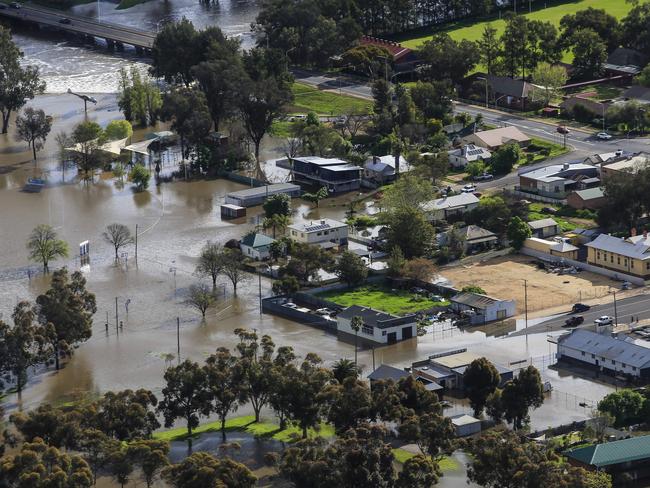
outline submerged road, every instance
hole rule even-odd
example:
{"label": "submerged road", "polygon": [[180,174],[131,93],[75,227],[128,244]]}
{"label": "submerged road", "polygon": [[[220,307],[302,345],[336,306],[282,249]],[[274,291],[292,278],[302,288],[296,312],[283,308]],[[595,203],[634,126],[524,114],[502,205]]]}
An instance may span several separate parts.
{"label": "submerged road", "polygon": [[90,18],[72,15],[68,13],[39,6],[25,5],[18,9],[9,7],[0,9],[0,16],[24,22],[55,28],[61,31],[105,39],[110,46],[114,45],[127,44],[139,49],[148,50],[152,48],[155,37],[155,33],[126,26],[103,22]]}

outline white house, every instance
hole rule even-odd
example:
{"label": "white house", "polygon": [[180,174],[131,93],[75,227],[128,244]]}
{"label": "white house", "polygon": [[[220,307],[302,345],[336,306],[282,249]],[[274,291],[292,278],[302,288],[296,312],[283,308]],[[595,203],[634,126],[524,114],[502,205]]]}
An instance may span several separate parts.
{"label": "white house", "polygon": [[460,194],[441,198],[425,203],[422,208],[430,221],[437,221],[446,220],[450,217],[463,214],[477,207],[480,199],[471,193],[462,193]]}
{"label": "white house", "polygon": [[476,434],[481,432],[481,427],[482,425],[481,420],[466,414],[460,414],[449,417],[455,429],[457,437],[464,437]]}
{"label": "white house", "polygon": [[297,242],[312,244],[316,244],[324,248],[330,248],[347,245],[348,239],[348,224],[331,219],[325,218],[319,220],[296,224],[292,224],[288,226],[289,237],[293,240]]}
{"label": "white house", "polygon": [[501,300],[477,293],[467,292],[462,292],[451,298],[451,308],[458,312],[470,312],[469,318],[472,324],[481,324],[497,320],[502,320],[515,314],[515,300]]}
{"label": "white house", "polygon": [[357,334],[357,339],[360,344],[377,345],[393,344],[400,341],[417,337],[417,319],[415,315],[400,317],[358,305],[354,305],[345,309],[337,315],[338,331],[338,337],[347,340],[354,341],[355,333],[351,326],[351,319],[357,316],[362,318],[364,324]]}
{"label": "white house", "polygon": [[456,168],[465,168],[470,163],[478,161],[482,161],[490,159],[492,155],[488,149],[473,144],[469,144],[457,149],[448,151],[449,163],[452,166]]}
{"label": "white house", "polygon": [[270,258],[270,246],[275,240],[263,234],[251,233],[242,238],[240,244],[240,248],[244,256],[257,260],[264,260]]}

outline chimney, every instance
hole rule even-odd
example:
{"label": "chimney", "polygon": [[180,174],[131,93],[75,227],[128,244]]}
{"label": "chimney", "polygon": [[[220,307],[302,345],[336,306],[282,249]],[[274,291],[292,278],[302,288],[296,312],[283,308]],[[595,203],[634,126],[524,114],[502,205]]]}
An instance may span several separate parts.
{"label": "chimney", "polygon": [[325,220],[321,220],[321,224],[323,225],[327,222]]}
{"label": "chimney", "polygon": [[568,170],[570,166],[571,165],[567,162],[566,161],[563,165],[563,169],[566,170]]}
{"label": "chimney", "polygon": [[630,234],[633,238],[634,237],[637,235],[637,229],[634,227],[633,227],[630,232]]}

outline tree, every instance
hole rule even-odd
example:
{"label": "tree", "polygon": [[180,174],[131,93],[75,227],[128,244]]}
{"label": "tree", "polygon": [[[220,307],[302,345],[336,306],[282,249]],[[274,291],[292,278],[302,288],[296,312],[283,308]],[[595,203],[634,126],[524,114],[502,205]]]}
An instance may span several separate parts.
{"label": "tree", "polygon": [[461,291],[464,293],[472,293],[485,295],[487,294],[485,290],[479,286],[477,285],[467,285],[463,287]]}
{"label": "tree", "polygon": [[155,82],[147,77],[143,79],[139,71],[133,67],[130,72],[130,77],[126,69],[122,68],[120,71],[120,90],[118,94],[118,105],[127,120],[138,122],[141,126],[154,125],[158,119],[162,101],[160,90]]}
{"label": "tree", "polygon": [[565,67],[559,66],[554,66],[545,62],[537,65],[533,73],[533,82],[542,87],[543,99],[544,104],[548,105],[551,101],[559,96],[559,89],[566,84],[568,77]]}
{"label": "tree", "polygon": [[15,379],[15,388],[19,394],[27,381],[27,373],[29,368],[37,364],[42,360],[43,338],[39,335],[39,331],[34,322],[36,315],[29,302],[21,301],[15,307],[12,316],[14,326],[12,327],[0,320],[0,372],[10,372]]}
{"label": "tree", "polygon": [[219,347],[215,354],[210,355],[206,360],[204,368],[211,405],[210,410],[216,414],[221,422],[221,431],[224,442],[226,438],[225,424],[227,416],[230,412],[234,412],[246,399],[246,391],[243,386],[244,376],[237,358],[231,354],[227,348]]}
{"label": "tree", "polygon": [[108,464],[108,471],[115,480],[123,488],[129,481],[134,468],[134,460],[128,451],[128,446],[124,445],[116,445],[113,451],[111,452]]}
{"label": "tree", "polygon": [[402,470],[399,475],[395,487],[398,488],[429,488],[437,483],[441,474],[440,470],[437,464],[430,459],[422,455],[416,455],[406,460],[403,465]]}
{"label": "tree", "polygon": [[165,441],[155,440],[138,440],[128,445],[127,450],[127,454],[142,471],[147,488],[151,488],[156,479],[169,464],[168,458],[169,448],[169,443]]}
{"label": "tree", "polygon": [[208,136],[212,123],[205,96],[202,92],[195,89],[185,88],[179,88],[164,95],[161,111],[161,120],[171,122],[170,128],[179,135],[182,155],[183,159],[187,157],[191,148],[199,143]]}
{"label": "tree", "polygon": [[344,433],[349,429],[357,427],[360,423],[366,421],[369,417],[372,405],[372,400],[370,390],[367,384],[353,376],[349,376],[341,382],[337,382],[326,386],[320,394],[326,403],[325,407],[327,420],[334,425],[337,433]]}
{"label": "tree", "polygon": [[263,204],[262,207],[265,213],[265,218],[271,218],[276,215],[281,215],[289,217],[292,213],[290,196],[286,194],[275,194],[267,198]]}
{"label": "tree", "polygon": [[6,487],[48,488],[55,486],[59,488],[89,488],[93,483],[92,473],[87,463],[79,455],[70,455],[62,452],[58,449],[45,444],[42,439],[37,439],[33,442],[23,444],[19,453],[3,457],[0,461],[0,479]]}
{"label": "tree", "polygon": [[61,356],[72,356],[74,346],[89,339],[92,335],[92,317],[97,311],[95,295],[86,290],[86,280],[81,272],[76,271],[69,275],[65,267],[53,273],[50,287],[45,293],[38,296],[36,300],[38,307],[39,321],[42,327],[41,334],[52,347],[56,370],[59,370],[59,361]]}
{"label": "tree", "polygon": [[27,247],[30,252],[29,257],[32,260],[43,264],[43,269],[46,274],[49,270],[49,262],[58,258],[63,258],[68,257],[68,246],[65,241],[58,239],[57,233],[51,226],[44,224],[39,224],[32,232],[27,242]]}
{"label": "tree", "polygon": [[80,434],[77,448],[87,462],[92,473],[92,484],[96,485],[98,472],[103,469],[109,464],[111,453],[117,449],[118,442],[109,438],[106,434],[96,429],[85,429]]}
{"label": "tree", "polygon": [[573,47],[572,51],[574,56],[573,66],[575,71],[576,76],[585,79],[590,79],[597,76],[601,73],[603,64],[606,60],[607,56],[607,50],[605,44],[596,32],[588,28],[577,30],[573,35],[571,42]]}
{"label": "tree", "polygon": [[633,6],[621,23],[621,42],[623,46],[643,52],[647,52],[650,48],[650,35],[648,32],[648,25],[650,25],[650,6],[645,3],[640,2]]}
{"label": "tree", "polygon": [[78,444],[79,434],[80,412],[73,408],[55,408],[48,404],[43,404],[27,413],[17,412],[11,415],[9,419],[19,432],[25,442],[36,442],[41,439],[49,446],[60,448],[73,448]]}
{"label": "tree", "polygon": [[392,277],[398,277],[402,276],[405,267],[407,262],[405,259],[400,247],[398,246],[392,246],[387,262],[388,275]]}
{"label": "tree", "polygon": [[520,217],[516,216],[510,219],[507,230],[507,237],[512,247],[517,250],[521,249],[526,239],[528,239],[533,234],[527,223],[523,221]]}
{"label": "tree", "polygon": [[163,416],[165,420],[165,427],[170,428],[178,418],[184,419],[186,423],[188,440],[192,435],[192,429],[199,425],[199,415],[207,416],[210,411],[210,393],[208,389],[206,373],[198,364],[189,360],[186,360],[177,366],[168,368],[164,375],[165,385],[162,390],[163,397],[158,406],[158,410]]}
{"label": "tree", "polygon": [[156,397],[151,391],[144,389],[133,390],[128,389],[116,392],[108,392],[101,398],[92,404],[84,414],[90,423],[108,436],[121,442],[130,441],[137,439],[148,439],[160,426],[154,411],[158,401]]}
{"label": "tree", "polygon": [[433,186],[429,181],[410,175],[406,175],[397,181],[384,192],[381,202],[384,207],[392,210],[405,207],[412,208],[418,208],[423,204],[433,199],[435,194]]}
{"label": "tree", "polygon": [[129,175],[129,179],[136,185],[136,190],[139,192],[146,190],[148,187],[151,175],[150,171],[145,168],[142,164],[135,164]]}
{"label": "tree", "polygon": [[359,45],[351,48],[344,52],[342,56],[342,62],[344,65],[351,66],[355,71],[360,72],[366,75],[372,80],[384,75],[383,71],[388,69],[388,60],[392,60],[392,56],[386,48],[374,45]]}
{"label": "tree", "polygon": [[385,222],[388,226],[387,240],[389,248],[399,247],[405,258],[410,259],[420,257],[426,254],[431,247],[434,236],[434,229],[425,217],[422,211],[416,208],[410,207],[403,207],[391,212],[385,216]]}
{"label": "tree", "polygon": [[497,61],[501,53],[501,43],[497,35],[497,29],[492,26],[489,22],[485,26],[480,39],[477,42],[478,51],[480,54],[480,61],[486,68],[488,74],[494,74]]}
{"label": "tree", "polygon": [[520,146],[516,143],[507,143],[498,148],[496,151],[492,153],[491,164],[494,173],[501,175],[506,174],[513,170],[514,165],[518,163],[521,157],[522,153]]}
{"label": "tree", "polygon": [[218,458],[206,452],[196,452],[185,458],[181,463],[170,466],[163,471],[163,478],[174,488],[215,488],[219,487],[238,488],[253,488],[258,480],[245,465],[232,461],[229,457]]}
{"label": "tree", "polygon": [[108,141],[126,139],[132,136],[133,132],[132,125],[126,120],[112,120],[107,126],[105,130],[105,135]]}
{"label": "tree", "polygon": [[339,383],[343,383],[344,380],[349,377],[352,377],[356,379],[360,376],[361,372],[361,368],[354,362],[346,358],[342,358],[335,362],[332,367],[332,375]]}
{"label": "tree", "polygon": [[73,144],[73,148],[70,152],[73,160],[81,176],[84,181],[92,180],[94,170],[99,164],[99,159],[98,150],[105,141],[105,135],[100,125],[94,122],[86,121],[77,125],[72,133],[71,140]]}
{"label": "tree", "polygon": [[279,280],[273,282],[272,290],[275,295],[290,295],[300,290],[300,284],[298,280],[295,276],[288,275],[283,277]]}
{"label": "tree", "polygon": [[621,37],[621,31],[618,20],[604,9],[596,9],[591,7],[577,11],[575,14],[566,14],[560,21],[560,25],[562,29],[562,39],[569,40],[578,29],[590,29],[597,33],[602,40],[607,44],[607,52],[611,52],[619,46]]}
{"label": "tree", "polygon": [[368,273],[368,269],[363,259],[355,253],[345,250],[340,256],[333,272],[338,276],[339,280],[345,282],[350,287],[358,285],[362,283],[366,280]]}
{"label": "tree", "polygon": [[329,269],[333,266],[333,258],[330,252],[317,246],[313,246],[306,243],[292,243],[291,256],[291,260],[279,271],[282,277],[289,275],[294,276],[301,282],[306,283],[311,279],[317,279],[320,268]]}
{"label": "tree", "polygon": [[450,419],[441,415],[442,413],[432,412],[419,415],[412,415],[406,418],[399,426],[399,433],[401,438],[407,441],[416,443],[421,450],[433,459],[437,460],[441,459],[444,455],[449,454],[453,451],[452,442],[455,436],[455,429]]}
{"label": "tree", "polygon": [[612,416],[615,421],[614,423],[615,427],[624,427],[641,421],[644,403],[649,401],[644,399],[643,395],[633,390],[624,389],[607,395],[598,403],[598,411]]}
{"label": "tree", "polygon": [[472,224],[479,225],[501,236],[505,235],[510,218],[517,212],[517,207],[509,202],[506,202],[501,196],[490,197],[484,196],[473,210],[465,215],[465,219],[468,224]]}
{"label": "tree", "polygon": [[16,117],[16,136],[17,140],[26,142],[32,148],[34,160],[36,161],[36,152],[42,148],[51,129],[52,119],[50,116],[46,116],[43,110],[36,110],[30,107],[24,109],[22,116]]}
{"label": "tree", "polygon": [[236,102],[241,81],[245,77],[240,60],[235,56],[229,56],[228,58],[205,61],[191,68],[191,72],[205,96],[207,105],[213,122],[215,131],[218,131],[222,121],[235,115],[237,107]]}
{"label": "tree", "polygon": [[213,293],[216,289],[216,282],[223,269],[223,262],[222,257],[224,250],[220,244],[208,241],[201,251],[196,268],[196,273],[202,276],[209,276],[212,281]]}
{"label": "tree", "polygon": [[406,262],[403,271],[402,276],[417,282],[430,283],[435,276],[437,269],[431,260],[424,258],[414,258]]}
{"label": "tree", "polygon": [[19,110],[31,99],[45,91],[45,83],[40,80],[38,67],[32,66],[22,66],[20,61],[23,57],[23,53],[18,48],[13,41],[9,30],[3,27],[0,30],[0,65],[2,73],[0,80],[0,112],[2,116],[2,134],[7,134],[11,114]]}
{"label": "tree", "polygon": [[474,415],[477,417],[481,415],[488,398],[496,389],[499,385],[501,378],[499,372],[491,362],[483,357],[472,361],[463,374],[463,383],[467,396],[474,411]]}
{"label": "tree", "polygon": [[476,43],[465,39],[458,41],[453,40],[447,33],[437,33],[429,40],[425,42],[421,47],[419,53],[424,63],[423,73],[425,77],[430,80],[443,80],[447,79],[456,81],[464,78],[476,65],[480,60],[480,55]]}
{"label": "tree", "polygon": [[501,401],[504,409],[504,417],[507,421],[512,423],[515,429],[520,429],[524,423],[528,421],[530,408],[537,408],[541,406],[544,400],[543,389],[543,384],[538,370],[533,366],[529,366],[519,372],[518,376],[506,384],[503,389],[501,397]]}
{"label": "tree", "polygon": [[102,235],[105,241],[114,247],[115,255],[115,261],[118,261],[118,251],[123,247],[134,242],[134,240],[128,227],[122,224],[116,223],[108,225]]}
{"label": "tree", "polygon": [[225,249],[222,254],[222,272],[230,281],[233,287],[233,295],[237,297],[237,286],[248,279],[248,274],[244,269],[242,263],[242,253],[237,249]]}
{"label": "tree", "polygon": [[71,138],[69,136],[66,131],[60,131],[55,137],[57,148],[57,155],[60,165],[62,172],[62,181],[65,181],[65,172],[66,166],[70,156],[69,155],[68,147],[72,144]]}
{"label": "tree", "polygon": [[267,217],[263,219],[262,226],[265,229],[272,228],[273,232],[273,237],[275,240],[277,230],[280,230],[282,234],[290,224],[290,220],[288,216],[280,214],[276,214],[271,217]]}
{"label": "tree", "polygon": [[204,319],[207,311],[216,301],[213,291],[209,290],[208,286],[202,283],[194,284],[189,286],[187,297],[184,303],[188,306],[195,309],[201,313],[203,319]]}
{"label": "tree", "polygon": [[418,81],[410,90],[411,97],[421,118],[428,120],[431,119],[441,119],[452,111],[452,106],[451,97],[453,90],[453,86],[449,80],[441,80],[443,81],[424,82]]}
{"label": "tree", "polygon": [[192,23],[184,17],[181,21],[166,23],[156,36],[152,49],[152,62],[151,74],[156,77],[163,77],[168,84],[180,82],[188,86],[193,79],[191,72],[192,67],[199,63],[202,52],[197,49],[197,38],[198,34]]}
{"label": "tree", "polygon": [[329,194],[327,187],[322,187],[314,193],[306,193],[302,195],[303,200],[310,202],[316,203],[316,207],[319,208],[320,201],[326,198]]}

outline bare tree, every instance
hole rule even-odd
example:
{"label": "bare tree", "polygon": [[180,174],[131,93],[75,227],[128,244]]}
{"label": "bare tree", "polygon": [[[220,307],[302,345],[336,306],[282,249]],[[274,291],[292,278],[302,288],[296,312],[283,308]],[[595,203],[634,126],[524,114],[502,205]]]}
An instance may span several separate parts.
{"label": "bare tree", "polygon": [[208,242],[203,248],[199,257],[198,263],[196,267],[196,273],[202,276],[208,276],[212,279],[213,291],[216,290],[216,282],[223,269],[223,257],[224,251],[221,245],[213,242]]}
{"label": "bare tree", "polygon": [[247,280],[248,276],[242,265],[242,255],[239,250],[231,249],[226,249],[223,253],[223,258],[222,262],[223,266],[222,272],[231,282],[233,286],[233,295],[237,296],[237,288],[238,284]]}
{"label": "bare tree", "polygon": [[128,227],[122,224],[114,223],[107,226],[106,231],[102,233],[104,240],[113,246],[115,250],[115,259],[117,262],[119,249],[134,242],[134,240]]}
{"label": "bare tree", "polygon": [[343,138],[354,138],[359,132],[367,127],[369,120],[369,116],[358,109],[352,109],[343,116],[344,120],[336,126]]}
{"label": "bare tree", "polygon": [[71,146],[72,142],[69,136],[66,131],[61,131],[55,136],[55,140],[57,145],[57,155],[61,166],[62,174],[62,181],[65,181],[65,173],[66,163],[69,158],[69,152],[67,148]]}
{"label": "bare tree", "polygon": [[214,295],[207,285],[200,283],[198,284],[194,284],[189,287],[188,295],[184,303],[189,306],[197,310],[202,314],[202,318],[205,318],[206,312],[210,306],[214,304],[216,300]]}

